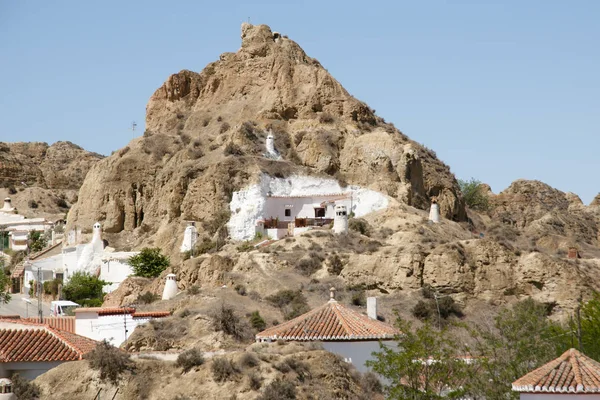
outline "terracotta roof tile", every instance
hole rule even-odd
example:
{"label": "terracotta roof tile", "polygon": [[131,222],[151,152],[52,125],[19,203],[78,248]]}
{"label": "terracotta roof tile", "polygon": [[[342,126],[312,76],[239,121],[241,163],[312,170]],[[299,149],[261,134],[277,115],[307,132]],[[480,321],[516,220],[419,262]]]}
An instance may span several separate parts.
{"label": "terracotta roof tile", "polygon": [[324,305],[296,318],[256,334],[256,340],[267,339],[278,340],[276,339],[306,341],[327,341],[391,339],[400,332],[388,324],[375,320],[344,306],[336,301],[330,301]]}
{"label": "terracotta roof tile", "polygon": [[4,319],[0,322],[13,324],[14,328],[0,328],[0,362],[26,362],[49,361],[70,361],[82,359],[84,355],[93,350],[98,343],[90,339],[68,332],[57,330],[47,325],[34,323],[30,321]]}
{"label": "terracotta roof tile", "polygon": [[83,308],[78,308],[74,310],[75,313],[88,312],[95,312],[100,316],[111,315],[132,314],[135,312],[135,308],[127,307],[81,307]]}
{"label": "terracotta roof tile", "polygon": [[152,311],[148,312],[134,312],[132,315],[133,318],[158,318],[167,317],[171,315],[172,314],[168,311]]}
{"label": "terracotta roof tile", "polygon": [[[57,317],[52,316],[52,317],[43,317],[43,323],[52,327],[59,330],[68,332],[75,333],[75,317],[71,316],[67,316]],[[24,320],[36,323],[39,321],[39,317],[30,317],[22,319]]]}
{"label": "terracotta roof tile", "polygon": [[600,393],[600,363],[584,355],[577,350],[572,348],[556,359],[531,372],[511,384],[513,391],[532,393]]}

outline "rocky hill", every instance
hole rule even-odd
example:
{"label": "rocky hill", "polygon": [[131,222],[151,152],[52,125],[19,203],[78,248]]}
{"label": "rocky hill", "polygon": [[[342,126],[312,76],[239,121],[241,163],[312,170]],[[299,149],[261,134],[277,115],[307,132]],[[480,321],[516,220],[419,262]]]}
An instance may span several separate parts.
{"label": "rocky hill", "polygon": [[87,173],[93,164],[102,159],[101,155],[87,151],[70,142],[57,142],[51,145],[40,142],[28,142],[8,143],[0,142],[0,196],[5,197],[9,195],[20,213],[28,216],[41,215],[64,215],[69,205],[77,201],[77,193],[82,184]]}
{"label": "rocky hill", "polygon": [[[434,153],[408,138],[377,115],[367,105],[351,96],[318,61],[306,55],[297,43],[263,25],[255,26],[244,23],[242,27],[242,47],[235,53],[225,53],[199,73],[185,70],[171,76],[152,96],[147,106],[146,131],[143,136],[93,167],[82,186],[78,201],[69,216],[69,225],[90,226],[96,219],[104,223],[105,232],[113,235],[111,242],[132,246],[154,243],[173,250],[181,239],[185,220],[203,221],[204,234],[212,235],[215,230],[208,227],[222,224],[232,193],[258,180],[261,174],[280,177],[294,175],[333,176],[343,184],[356,184],[376,190],[415,207],[427,209],[431,196],[438,196],[443,216],[456,220],[465,220],[465,211],[456,180],[447,166],[437,159]],[[268,132],[273,132],[281,160],[264,157],[264,142]]]}

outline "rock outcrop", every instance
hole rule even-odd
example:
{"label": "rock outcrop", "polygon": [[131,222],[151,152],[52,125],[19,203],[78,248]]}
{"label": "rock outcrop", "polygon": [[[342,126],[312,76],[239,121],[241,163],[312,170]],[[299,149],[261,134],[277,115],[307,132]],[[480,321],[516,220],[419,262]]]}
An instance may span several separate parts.
{"label": "rock outcrop", "polygon": [[[368,187],[423,209],[429,206],[431,196],[437,196],[443,217],[460,220],[466,217],[456,180],[447,166],[437,159],[434,153],[408,138],[377,115],[367,105],[351,96],[316,60],[308,56],[294,41],[273,33],[268,26],[242,25],[242,47],[235,53],[225,53],[200,73],[184,70],[171,76],[151,97],[147,105],[146,132],[127,146],[94,166],[82,186],[78,203],[69,215],[70,225],[88,226],[97,220],[103,222],[106,232],[114,234],[119,242],[122,232],[135,239],[130,244],[153,243],[165,248],[174,246],[183,232],[182,220],[204,221],[201,234],[213,234],[213,229],[206,228],[222,222],[219,215],[226,207],[232,193],[257,180],[260,173],[283,177],[291,174],[333,176],[341,181]],[[263,157],[265,138],[268,132],[274,133],[276,149],[283,157],[278,161]]]}

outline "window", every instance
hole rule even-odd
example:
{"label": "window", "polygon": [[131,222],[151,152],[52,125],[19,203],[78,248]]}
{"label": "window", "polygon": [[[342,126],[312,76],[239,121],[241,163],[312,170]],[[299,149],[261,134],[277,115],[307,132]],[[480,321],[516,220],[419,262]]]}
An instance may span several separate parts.
{"label": "window", "polygon": [[315,218],[324,218],[325,216],[325,208],[315,208]]}
{"label": "window", "polygon": [[290,217],[291,215],[291,209],[285,209],[285,215],[286,217]]}

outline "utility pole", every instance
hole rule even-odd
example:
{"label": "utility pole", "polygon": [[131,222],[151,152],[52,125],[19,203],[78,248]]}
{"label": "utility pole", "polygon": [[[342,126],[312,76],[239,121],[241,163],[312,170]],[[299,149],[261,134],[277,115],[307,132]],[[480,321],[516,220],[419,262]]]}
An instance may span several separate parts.
{"label": "utility pole", "polygon": [[582,343],[582,339],[581,320],[580,311],[581,307],[579,303],[576,309],[577,327],[578,351],[583,352]]}
{"label": "utility pole", "polygon": [[38,294],[37,292],[38,302],[38,310],[39,322],[43,324],[43,317],[42,296],[42,290],[43,286],[41,280],[41,267],[38,267],[37,272],[37,288]]}
{"label": "utility pole", "polygon": [[124,304],[124,306],[122,306],[123,310],[124,320],[124,330],[125,342],[127,339],[127,332],[128,334],[127,325],[127,318],[126,320],[127,312],[127,308]]}

